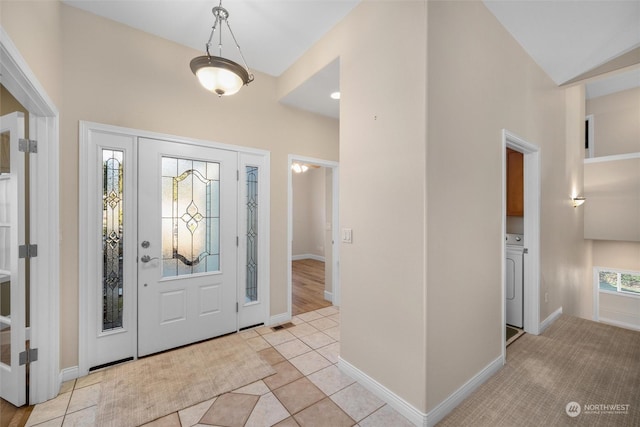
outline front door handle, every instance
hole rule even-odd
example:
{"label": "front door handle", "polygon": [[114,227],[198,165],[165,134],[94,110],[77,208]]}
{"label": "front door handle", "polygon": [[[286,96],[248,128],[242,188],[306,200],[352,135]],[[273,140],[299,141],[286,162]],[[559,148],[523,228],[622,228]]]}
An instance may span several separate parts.
{"label": "front door handle", "polygon": [[148,255],[143,255],[140,259],[141,262],[143,263],[147,263],[153,260],[157,260],[160,258],[156,257],[153,257],[153,258]]}

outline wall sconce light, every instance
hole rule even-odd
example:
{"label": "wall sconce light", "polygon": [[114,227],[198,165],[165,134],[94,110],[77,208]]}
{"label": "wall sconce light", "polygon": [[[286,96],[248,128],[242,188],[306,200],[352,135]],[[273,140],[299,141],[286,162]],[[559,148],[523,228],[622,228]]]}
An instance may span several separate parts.
{"label": "wall sconce light", "polygon": [[574,209],[575,208],[582,205],[586,200],[586,198],[584,197],[573,197],[572,199]]}

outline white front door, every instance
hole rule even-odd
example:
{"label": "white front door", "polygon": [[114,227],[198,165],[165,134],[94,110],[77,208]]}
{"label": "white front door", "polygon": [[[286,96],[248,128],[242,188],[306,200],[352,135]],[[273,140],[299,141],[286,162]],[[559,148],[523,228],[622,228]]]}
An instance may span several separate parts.
{"label": "white front door", "polygon": [[80,156],[80,182],[79,261],[80,269],[79,312],[80,320],[79,373],[84,376],[93,369],[228,333],[250,326],[265,323],[269,320],[269,164],[268,153],[248,153],[206,142],[188,141],[162,135],[139,134],[134,130],[81,121]]}
{"label": "white front door", "polygon": [[25,352],[25,261],[19,254],[19,246],[25,245],[25,208],[24,203],[25,185],[24,176],[25,162],[24,153],[19,151],[19,139],[24,137],[24,113],[14,113],[0,117],[0,296],[0,396],[17,407],[26,404],[26,366],[20,363],[20,353]]}
{"label": "white front door", "polygon": [[237,152],[152,139],[140,138],[138,144],[138,355],[142,356],[232,332],[237,330],[237,259],[237,202],[238,185]]}

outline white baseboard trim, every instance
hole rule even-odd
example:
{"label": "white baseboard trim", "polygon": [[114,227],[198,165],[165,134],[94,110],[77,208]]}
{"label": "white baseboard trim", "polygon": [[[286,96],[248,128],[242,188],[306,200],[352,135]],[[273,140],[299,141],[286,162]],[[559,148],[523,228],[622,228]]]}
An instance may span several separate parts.
{"label": "white baseboard trim", "polygon": [[285,323],[291,320],[291,317],[287,312],[276,315],[270,317],[268,325],[264,325],[266,326],[275,325],[283,323]]}
{"label": "white baseboard trim", "polygon": [[291,260],[296,260],[311,259],[323,262],[325,262],[325,257],[323,256],[312,254],[301,254],[297,255],[292,255]]}
{"label": "white baseboard trim", "polygon": [[338,362],[338,366],[341,371],[353,378],[364,387],[393,408],[405,417],[416,426],[425,426],[426,414],[416,408],[399,396],[354,366],[340,357]]}
{"label": "white baseboard trim", "polygon": [[539,334],[541,334],[554,322],[559,318],[563,311],[562,307],[561,307],[556,310],[543,321],[542,321],[540,325]]}
{"label": "white baseboard trim", "polygon": [[70,380],[77,379],[79,376],[79,367],[77,366],[72,366],[74,367],[64,368],[59,374],[59,381],[60,385],[65,382]]}
{"label": "white baseboard trim", "polygon": [[503,356],[502,355],[490,363],[462,386],[434,408],[427,414],[427,418],[424,425],[429,426],[434,426],[461,403],[465,399],[469,396],[482,384],[502,368],[504,364]]}
{"label": "white baseboard trim", "polygon": [[615,320],[608,318],[599,317],[599,322],[607,324],[614,326],[621,327],[627,329],[638,331],[640,331],[640,326],[628,323]]}
{"label": "white baseboard trim", "polygon": [[324,299],[330,302],[333,302],[333,296],[332,292],[324,291]]}

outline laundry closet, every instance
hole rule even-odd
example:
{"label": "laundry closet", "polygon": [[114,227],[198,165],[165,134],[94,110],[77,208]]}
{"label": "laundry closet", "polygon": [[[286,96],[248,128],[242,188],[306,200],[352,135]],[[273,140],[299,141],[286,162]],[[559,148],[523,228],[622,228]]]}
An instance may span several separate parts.
{"label": "laundry closet", "polygon": [[506,233],[505,288],[506,310],[506,325],[521,329],[525,326],[523,320],[524,306],[524,276],[523,271],[525,250],[523,245],[524,241],[524,154],[510,148],[506,148]]}

